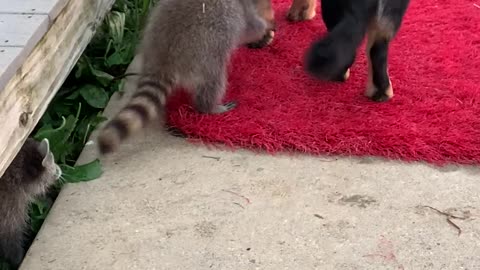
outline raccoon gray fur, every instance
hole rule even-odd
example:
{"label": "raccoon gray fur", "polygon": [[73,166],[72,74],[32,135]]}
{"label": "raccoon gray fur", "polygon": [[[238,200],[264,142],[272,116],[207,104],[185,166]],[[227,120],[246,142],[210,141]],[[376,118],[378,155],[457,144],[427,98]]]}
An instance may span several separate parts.
{"label": "raccoon gray fur", "polygon": [[141,50],[143,61],[136,91],[129,102],[101,131],[98,138],[99,149],[101,154],[107,154],[116,150],[122,141],[144,127],[151,121],[159,116],[165,105],[167,97],[178,87],[189,90],[194,100],[195,107],[199,112],[215,114],[226,112],[236,107],[237,103],[233,101],[221,104],[227,85],[227,68],[231,55],[236,48],[262,39],[267,30],[267,22],[259,16],[257,8],[258,0],[161,0],[153,9],[146,27],[141,45]]}
{"label": "raccoon gray fur", "polygon": [[48,187],[60,177],[61,171],[55,162],[49,147],[48,139],[38,142],[33,139],[28,138],[23,146],[3,175],[0,179],[0,258],[4,259],[16,269],[20,264],[24,256],[24,234],[27,223],[28,207],[35,197],[44,194]]}

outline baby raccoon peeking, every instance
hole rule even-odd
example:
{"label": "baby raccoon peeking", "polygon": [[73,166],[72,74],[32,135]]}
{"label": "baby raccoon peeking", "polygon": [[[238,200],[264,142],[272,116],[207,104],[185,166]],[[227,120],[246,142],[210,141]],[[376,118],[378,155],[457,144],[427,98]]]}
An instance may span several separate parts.
{"label": "baby raccoon peeking", "polygon": [[0,257],[6,260],[16,269],[20,264],[24,255],[24,231],[27,225],[27,219],[28,207],[35,197],[41,195],[45,192],[49,185],[53,184],[61,176],[61,171],[55,162],[53,155],[50,150],[48,140],[38,142],[29,137],[15,158],[0,179]]}
{"label": "baby raccoon peeking", "polygon": [[181,87],[190,91],[193,97],[195,106],[198,112],[216,114],[226,112],[236,107],[236,102],[221,103],[227,84],[227,67],[232,53],[239,46],[253,43],[262,39],[267,31],[267,22],[260,16],[257,8],[262,0],[161,0],[152,11],[146,28],[141,46],[143,60],[141,74],[139,78],[136,92],[130,101],[100,132],[98,141],[101,154],[107,154],[116,150],[122,141],[143,127],[158,116],[165,106],[166,100],[175,88]]}

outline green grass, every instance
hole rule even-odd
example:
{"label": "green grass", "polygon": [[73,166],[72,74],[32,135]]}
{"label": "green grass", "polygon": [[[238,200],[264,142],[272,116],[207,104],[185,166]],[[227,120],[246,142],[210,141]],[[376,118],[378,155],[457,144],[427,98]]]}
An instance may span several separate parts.
{"label": "green grass", "polygon": [[[32,134],[37,139],[48,138],[57,163],[62,167],[64,173],[48,198],[38,200],[31,205],[30,214],[31,235],[33,239],[44,221],[55,198],[63,184],[92,180],[98,178],[102,172],[101,165],[98,160],[82,166],[75,166],[76,161],[91,133],[100,123],[107,119],[101,116],[104,109],[113,93],[121,90],[124,80],[116,78],[124,74],[135,53],[147,15],[155,0],[117,0],[104,22],[57,94]],[[9,269],[7,265],[0,261],[0,270]]]}

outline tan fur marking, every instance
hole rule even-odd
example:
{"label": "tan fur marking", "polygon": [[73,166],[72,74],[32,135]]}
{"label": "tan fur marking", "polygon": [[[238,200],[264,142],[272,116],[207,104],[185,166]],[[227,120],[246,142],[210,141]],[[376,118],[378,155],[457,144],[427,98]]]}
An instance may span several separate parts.
{"label": "tan fur marking", "polygon": [[389,86],[386,92],[385,92],[388,97],[391,98],[394,96],[393,88],[390,78],[389,81]]}
{"label": "tan fur marking", "polygon": [[348,69],[347,70],[344,75],[344,79],[345,81],[349,79],[350,75],[350,68]]}
{"label": "tan fur marking", "polygon": [[293,21],[310,20],[314,18],[316,14],[316,1],[318,0],[293,0],[293,2],[288,13],[288,19],[289,19]]}
{"label": "tan fur marking", "polygon": [[389,40],[393,38],[395,33],[395,25],[388,16],[385,16],[385,6],[388,5],[388,0],[379,0],[378,2],[377,15],[372,19],[371,23],[371,27],[376,29],[375,30],[375,31],[377,38],[385,38]]}
{"label": "tan fur marking", "polygon": [[[378,24],[375,23],[370,25],[367,32],[367,40],[366,51],[368,66],[368,75],[367,84],[365,92],[365,96],[372,98],[378,90],[373,83],[373,70],[370,55],[370,51],[373,45],[376,40],[385,38],[390,39],[385,35],[389,33],[393,34],[393,32],[383,31],[379,31]],[[389,88],[387,89],[386,94],[389,98],[393,98],[393,88],[391,82],[389,78],[390,83],[389,84]],[[388,75],[388,71],[387,69],[387,77]]]}
{"label": "tan fur marking", "polygon": [[268,40],[266,43],[266,45],[268,45],[272,43],[275,35],[275,32],[272,30],[271,30],[267,32],[267,35],[269,39]]}
{"label": "tan fur marking", "polygon": [[[365,95],[366,96],[370,98],[374,96],[374,95],[377,91],[377,89],[370,80],[369,81],[366,88]],[[387,97],[391,98],[394,96],[393,87],[390,79],[389,81],[389,86],[386,92],[385,93]]]}
{"label": "tan fur marking", "polygon": [[274,31],[270,31],[269,33],[270,37],[271,35],[272,41],[275,35],[275,32]]}
{"label": "tan fur marking", "polygon": [[257,9],[259,13],[259,15],[269,23],[274,21],[274,11],[271,4],[271,0],[259,0],[258,2]]}
{"label": "tan fur marking", "polygon": [[371,35],[376,39],[384,38],[389,40],[393,38],[395,33],[395,29],[394,25],[390,20],[389,18],[385,17],[378,17],[378,16],[371,19],[368,29],[369,35]]}

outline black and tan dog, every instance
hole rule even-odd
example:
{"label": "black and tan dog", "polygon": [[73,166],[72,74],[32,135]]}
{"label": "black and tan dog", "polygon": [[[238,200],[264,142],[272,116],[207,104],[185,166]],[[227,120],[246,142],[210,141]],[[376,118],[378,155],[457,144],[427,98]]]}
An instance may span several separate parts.
{"label": "black and tan dog", "polygon": [[[388,54],[389,44],[399,30],[405,13],[409,4],[409,0],[321,0],[322,17],[328,31],[327,35],[313,42],[306,54],[305,61],[306,70],[311,74],[319,79],[337,81],[345,81],[350,76],[350,68],[355,59],[356,51],[366,34],[368,36],[367,49],[369,71],[369,76],[365,94],[375,101],[386,101],[393,97],[393,89],[388,73]],[[316,16],[316,0],[293,0],[287,18],[292,21],[310,20]],[[263,17],[270,22],[271,29],[261,42],[256,43],[253,47],[262,47],[272,42],[275,24],[270,0],[258,0],[259,9]]]}

